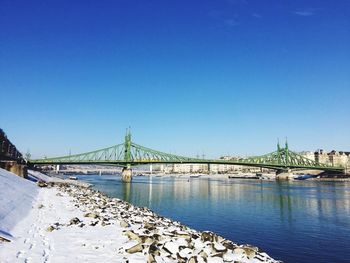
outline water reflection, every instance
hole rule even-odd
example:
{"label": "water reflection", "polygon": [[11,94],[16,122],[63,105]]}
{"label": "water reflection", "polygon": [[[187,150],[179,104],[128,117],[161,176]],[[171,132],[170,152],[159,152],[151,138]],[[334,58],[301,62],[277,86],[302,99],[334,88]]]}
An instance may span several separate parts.
{"label": "water reflection", "polygon": [[196,178],[186,179],[170,177],[135,177],[131,184],[122,184],[119,178],[112,176],[95,177],[91,176],[82,176],[83,179],[94,183],[95,187],[113,197],[118,197],[137,205],[149,207],[158,213],[182,222],[191,227],[201,230],[211,230],[238,242],[251,243],[261,247],[275,257],[288,262],[311,262],[317,260],[319,262],[340,261],[345,258],[350,258],[350,249],[346,245],[350,240],[350,184],[346,182],[333,183],[307,182],[289,182],[257,181],[230,179],[206,179]]}
{"label": "water reflection", "polygon": [[123,197],[122,199],[128,202],[132,201],[130,199],[130,194],[131,184],[129,183],[124,183],[126,184],[122,184],[123,193]]}

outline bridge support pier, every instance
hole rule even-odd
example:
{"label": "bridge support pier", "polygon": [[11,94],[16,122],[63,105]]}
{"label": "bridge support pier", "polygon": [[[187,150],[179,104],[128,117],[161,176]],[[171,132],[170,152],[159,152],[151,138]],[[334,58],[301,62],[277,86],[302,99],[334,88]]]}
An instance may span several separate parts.
{"label": "bridge support pier", "polygon": [[26,178],[27,178],[27,166],[23,164],[18,164],[17,162],[13,161],[9,162],[7,162],[1,163],[0,167],[21,177]]}
{"label": "bridge support pier", "polygon": [[128,167],[124,167],[121,174],[121,178],[122,182],[129,183],[132,181],[132,169]]}
{"label": "bridge support pier", "polygon": [[293,179],[294,176],[293,175],[291,170],[289,169],[287,170],[280,170],[276,172],[276,179],[279,180],[289,180]]}

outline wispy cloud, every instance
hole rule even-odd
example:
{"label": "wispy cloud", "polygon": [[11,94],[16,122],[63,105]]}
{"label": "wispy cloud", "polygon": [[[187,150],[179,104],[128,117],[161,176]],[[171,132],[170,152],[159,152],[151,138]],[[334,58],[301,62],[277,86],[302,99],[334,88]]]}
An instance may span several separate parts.
{"label": "wispy cloud", "polygon": [[211,10],[208,15],[214,20],[218,27],[234,27],[240,25],[239,16],[236,14],[225,14],[225,12],[221,10]]}
{"label": "wispy cloud", "polygon": [[306,9],[302,9],[290,12],[295,15],[307,17],[305,16],[311,16],[315,15],[315,11],[319,9],[320,8],[310,8]]}
{"label": "wispy cloud", "polygon": [[230,4],[247,4],[248,3],[247,0],[225,0]]}
{"label": "wispy cloud", "polygon": [[230,27],[238,26],[240,24],[237,19],[231,18],[225,20],[225,24]]}
{"label": "wispy cloud", "polygon": [[257,13],[254,13],[251,15],[255,18],[262,18],[262,15]]}
{"label": "wispy cloud", "polygon": [[314,13],[310,11],[295,11],[293,12],[292,13],[299,16],[310,16],[314,15]]}

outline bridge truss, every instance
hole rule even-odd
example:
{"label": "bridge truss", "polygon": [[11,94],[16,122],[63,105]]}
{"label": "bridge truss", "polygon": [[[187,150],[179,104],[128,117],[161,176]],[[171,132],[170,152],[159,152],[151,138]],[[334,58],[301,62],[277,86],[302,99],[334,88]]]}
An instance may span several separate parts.
{"label": "bridge truss", "polygon": [[330,171],[343,171],[344,167],[338,167],[326,165],[304,157],[296,153],[289,150],[287,142],[284,148],[277,146],[277,150],[271,153],[261,156],[228,160],[220,159],[205,159],[186,157],[162,152],[145,147],[132,142],[130,131],[125,135],[125,142],[121,144],[116,145],[106,148],[84,153],[64,156],[59,157],[29,160],[29,163],[34,165],[79,164],[116,165],[126,167],[138,165],[153,164],[215,164],[238,165],[260,167],[278,170],[299,169],[310,169]]}

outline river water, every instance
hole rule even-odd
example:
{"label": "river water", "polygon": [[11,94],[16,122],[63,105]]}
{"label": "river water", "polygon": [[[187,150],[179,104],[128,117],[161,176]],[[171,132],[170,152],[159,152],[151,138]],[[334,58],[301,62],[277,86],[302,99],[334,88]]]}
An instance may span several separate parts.
{"label": "river water", "polygon": [[310,181],[286,182],[233,179],[208,178],[178,178],[166,176],[162,177],[134,177],[131,184],[121,183],[120,177],[112,175],[80,175],[79,179],[93,184],[95,189],[99,190],[111,197],[117,197],[138,206],[147,206],[157,213],[182,223],[198,230],[209,230],[217,233],[235,242],[251,244],[261,248],[274,258],[289,262],[350,262],[350,182],[314,182]]}

